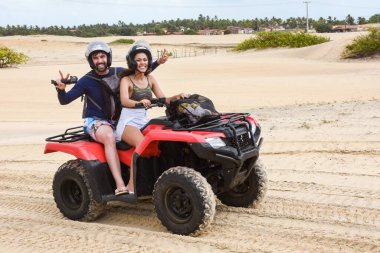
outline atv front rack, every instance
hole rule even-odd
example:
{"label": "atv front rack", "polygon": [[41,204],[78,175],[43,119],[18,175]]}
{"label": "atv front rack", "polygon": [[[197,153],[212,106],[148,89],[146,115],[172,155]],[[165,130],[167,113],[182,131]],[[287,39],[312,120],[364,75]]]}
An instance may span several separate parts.
{"label": "atv front rack", "polygon": [[232,144],[237,150],[239,156],[241,155],[243,146],[240,143],[244,136],[237,132],[237,127],[243,127],[246,129],[247,137],[248,141],[252,146],[256,146],[255,142],[255,138],[250,134],[252,130],[252,124],[247,118],[251,113],[224,113],[220,115],[220,118],[203,123],[198,124],[189,126],[185,126],[172,129],[178,131],[185,131],[194,130],[203,131],[201,130],[211,131],[220,127],[227,129],[232,133],[232,137],[230,140]]}
{"label": "atv front rack", "polygon": [[221,114],[220,118],[203,123],[184,127],[175,129],[176,130],[208,130],[216,127],[228,125],[234,122],[238,121],[242,121],[247,122],[251,129],[251,127],[249,123],[249,121],[245,118],[251,114],[249,113],[224,113],[222,114]]}
{"label": "atv front rack", "polygon": [[90,140],[90,136],[84,132],[83,127],[84,126],[79,126],[77,127],[69,128],[62,134],[46,138],[45,141],[50,142],[74,142],[80,140]]}

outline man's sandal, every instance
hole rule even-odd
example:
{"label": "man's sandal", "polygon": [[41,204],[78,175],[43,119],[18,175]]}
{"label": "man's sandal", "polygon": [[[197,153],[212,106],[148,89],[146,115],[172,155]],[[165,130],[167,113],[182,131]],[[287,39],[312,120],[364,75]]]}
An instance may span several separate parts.
{"label": "man's sandal", "polygon": [[117,196],[125,194],[129,194],[128,188],[127,187],[123,187],[120,189],[115,189],[115,195]]}

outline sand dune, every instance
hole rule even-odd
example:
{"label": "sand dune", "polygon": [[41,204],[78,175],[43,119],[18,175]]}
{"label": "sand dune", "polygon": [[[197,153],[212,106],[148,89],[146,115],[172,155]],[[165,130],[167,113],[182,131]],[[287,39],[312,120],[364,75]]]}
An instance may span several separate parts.
{"label": "sand dune", "polygon": [[[58,166],[73,157],[65,154],[43,154],[44,138],[61,133],[66,128],[82,124],[81,115],[82,102],[78,101],[66,106],[60,106],[49,80],[57,77],[58,68],[81,77],[89,68],[84,58],[84,47],[93,39],[54,36],[0,37],[0,44],[24,52],[32,58],[28,64],[14,68],[0,70],[0,84],[2,88],[0,95],[0,221],[0,252],[247,252],[380,252],[380,176],[378,167],[380,163],[380,60],[360,61],[346,61],[339,58],[340,52],[358,33],[330,34],[331,42],[302,49],[276,49],[238,53],[222,51],[216,54],[173,59],[153,72],[167,95],[183,91],[202,94],[211,98],[219,111],[250,111],[261,123],[265,140],[261,158],[267,169],[269,181],[269,189],[265,200],[258,209],[231,208],[218,203],[215,219],[208,232],[198,237],[172,235],[160,224],[149,201],[138,206],[114,203],[108,205],[106,215],[91,223],[71,221],[63,217],[55,206],[51,188],[53,176]],[[238,43],[250,35],[226,36],[169,36],[145,37],[155,48],[186,47],[202,44],[224,47]],[[114,66],[125,66],[124,58],[127,46],[114,45]],[[152,117],[164,113],[159,108],[150,112]],[[100,38],[110,43],[117,38]]]}

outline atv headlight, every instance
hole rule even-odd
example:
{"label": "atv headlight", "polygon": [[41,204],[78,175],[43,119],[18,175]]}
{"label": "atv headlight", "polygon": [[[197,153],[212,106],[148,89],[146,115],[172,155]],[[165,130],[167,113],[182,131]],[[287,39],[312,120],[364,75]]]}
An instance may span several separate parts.
{"label": "atv headlight", "polygon": [[210,145],[215,149],[216,149],[226,146],[225,142],[220,138],[218,137],[213,137],[209,138],[206,138],[206,142]]}
{"label": "atv headlight", "polygon": [[252,127],[251,132],[253,138],[255,135],[256,129],[256,125],[252,124]]}

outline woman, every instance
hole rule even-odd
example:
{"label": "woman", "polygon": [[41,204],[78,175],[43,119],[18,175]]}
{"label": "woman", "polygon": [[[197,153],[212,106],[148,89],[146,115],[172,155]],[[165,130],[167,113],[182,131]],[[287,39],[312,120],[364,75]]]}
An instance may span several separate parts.
{"label": "woman", "polygon": [[[165,98],[164,94],[161,89],[156,80],[153,76],[149,74],[151,71],[152,55],[148,43],[144,41],[137,41],[131,48],[128,53],[126,58],[129,69],[122,71],[120,83],[120,97],[123,107],[119,121],[116,130],[116,137],[117,141],[122,140],[132,146],[137,147],[142,141],[144,137],[140,130],[142,128],[148,123],[147,113],[146,109],[150,106],[153,93],[158,98],[164,99],[166,104],[173,100],[187,97],[187,95],[182,93],[174,96]],[[133,164],[131,164],[129,182],[126,191],[130,194],[134,194],[133,169]],[[138,103],[142,103],[145,108],[135,108]]]}

